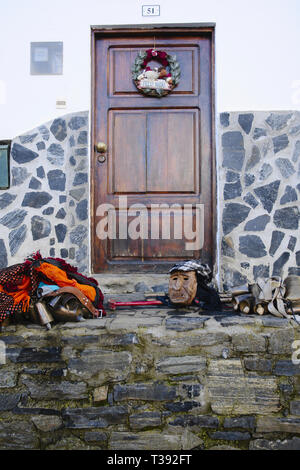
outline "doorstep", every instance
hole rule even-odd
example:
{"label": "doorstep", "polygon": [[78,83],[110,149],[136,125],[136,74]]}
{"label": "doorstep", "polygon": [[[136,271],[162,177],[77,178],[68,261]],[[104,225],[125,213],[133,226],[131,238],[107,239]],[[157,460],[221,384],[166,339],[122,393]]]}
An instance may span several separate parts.
{"label": "doorstep", "polygon": [[138,293],[142,294],[145,292],[168,292],[169,274],[140,273],[120,274],[110,274],[102,273],[100,274],[92,274],[91,276],[96,279],[103,294],[129,294]]}

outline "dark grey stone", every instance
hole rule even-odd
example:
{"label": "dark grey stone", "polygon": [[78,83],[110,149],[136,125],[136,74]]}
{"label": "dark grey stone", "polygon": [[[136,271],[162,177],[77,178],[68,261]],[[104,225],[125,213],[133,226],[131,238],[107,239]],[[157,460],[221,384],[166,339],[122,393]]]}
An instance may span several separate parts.
{"label": "dark grey stone", "polygon": [[33,133],[35,134],[22,135],[20,136],[20,140],[21,144],[32,143],[35,139],[38,134],[39,133]]}
{"label": "dark grey stone", "polygon": [[288,120],[292,117],[292,113],[286,114],[281,114],[271,113],[266,120],[266,122],[272,129],[273,130],[280,130],[286,127]]}
{"label": "dark grey stone", "polygon": [[84,240],[86,239],[87,235],[87,229],[86,227],[82,225],[78,225],[72,232],[70,232],[70,242],[76,245],[81,246]]}
{"label": "dark grey stone", "polygon": [[277,158],[275,162],[280,171],[281,175],[285,178],[289,178],[291,176],[296,172],[293,165],[288,158]]}
{"label": "dark grey stone", "polygon": [[69,139],[69,141],[70,147],[74,147],[76,145],[75,140],[75,138],[72,134]]}
{"label": "dark grey stone", "polygon": [[126,406],[111,406],[109,407],[100,407],[78,408],[67,408],[63,411],[62,415],[65,427],[68,428],[78,429],[85,428],[105,428],[109,426],[121,424],[126,424],[128,417],[128,411]]}
{"label": "dark grey stone", "polygon": [[191,410],[200,406],[199,402],[193,401],[189,401],[185,402],[174,402],[166,403],[164,407],[167,410],[175,413],[180,412],[187,412]]}
{"label": "dark grey stone", "polygon": [[87,144],[88,142],[88,138],[87,131],[80,131],[77,142],[79,144]]}
{"label": "dark grey stone", "polygon": [[167,292],[168,290],[168,284],[158,284],[160,285],[156,285],[152,286],[152,290],[155,292]]}
{"label": "dark grey stone", "polygon": [[17,363],[41,363],[39,362],[46,363],[59,362],[62,360],[61,355],[61,347],[56,347],[34,348],[29,347],[25,348],[22,348],[19,355],[16,360]]}
{"label": "dark grey stone", "polygon": [[285,252],[274,262],[273,267],[272,277],[273,276],[281,276],[282,274],[282,269],[285,264],[286,264],[290,257],[290,253],[289,252]]}
{"label": "dark grey stone", "polygon": [[66,122],[65,120],[61,118],[58,118],[54,120],[50,128],[50,130],[57,140],[61,142],[66,138],[67,134]]}
{"label": "dark grey stone", "polygon": [[38,129],[44,141],[48,141],[50,136],[50,133],[48,129],[45,125],[41,125],[43,126],[38,127]]}
{"label": "dark grey stone", "polygon": [[263,325],[267,327],[275,327],[280,328],[285,327],[288,325],[289,321],[289,319],[285,318],[281,318],[269,315],[263,315],[262,320]]}
{"label": "dark grey stone", "polygon": [[84,199],[77,204],[76,209],[76,214],[78,218],[78,219],[82,221],[87,219],[88,217],[88,203],[87,199]]}
{"label": "dark grey stone", "polygon": [[[165,328],[168,330],[184,331],[195,330],[193,329],[203,328],[204,324],[209,318],[210,317],[193,317],[177,316],[173,316],[175,317],[167,318],[165,325]],[[174,315],[176,315],[176,312],[174,312]]]}
{"label": "dark grey stone", "polygon": [[146,383],[134,383],[136,384],[122,385],[118,385],[120,384],[114,386],[114,400],[117,401],[132,400],[155,401],[159,401],[174,400],[177,395],[175,387],[168,386],[161,383]]}
{"label": "dark grey stone", "polygon": [[49,255],[52,257],[55,257],[55,249],[53,248],[52,247],[49,251]]}
{"label": "dark grey stone", "polygon": [[296,262],[297,266],[300,266],[300,251],[297,251],[296,254]]}
{"label": "dark grey stone", "polygon": [[68,250],[64,248],[60,250],[60,254],[61,258],[65,259],[68,258]]}
{"label": "dark grey stone", "polygon": [[224,112],[220,114],[220,124],[224,127],[228,127],[229,125],[230,114],[226,112]]}
{"label": "dark grey stone", "polygon": [[11,151],[11,155],[14,161],[15,161],[20,164],[27,163],[35,159],[39,156],[39,154],[21,145],[20,144],[14,143]]}
{"label": "dark grey stone", "polygon": [[255,180],[255,175],[246,173],[244,176],[244,182],[246,187],[247,187],[253,184]]}
{"label": "dark grey stone", "polygon": [[255,417],[253,416],[242,416],[244,417],[225,418],[223,426],[228,429],[228,428],[232,428],[232,429],[236,428],[245,429],[254,429],[255,427]]}
{"label": "dark grey stone", "polygon": [[297,238],[293,236],[290,236],[290,240],[289,241],[288,246],[287,248],[291,251],[293,252],[295,248],[297,240]]}
{"label": "dark grey stone", "polygon": [[249,440],[252,438],[251,437],[250,433],[246,432],[241,432],[237,431],[233,432],[227,431],[218,431],[211,434],[210,435],[211,439],[230,440],[236,441],[245,440]]}
{"label": "dark grey stone", "polygon": [[250,264],[247,262],[244,262],[240,263],[240,264],[243,269],[249,269],[250,268]]}
{"label": "dark grey stone", "polygon": [[135,288],[135,292],[149,292],[150,290],[149,286],[143,282],[139,282],[134,286]]}
{"label": "dark grey stone", "polygon": [[40,189],[41,187],[41,183],[37,178],[33,177],[32,177],[29,184],[29,188],[32,189]]}
{"label": "dark grey stone", "polygon": [[223,148],[228,148],[226,147],[238,149],[239,148],[244,148],[244,140],[242,135],[241,132],[237,131],[227,131],[229,132],[225,132],[222,136],[222,144]]}
{"label": "dark grey stone", "polygon": [[300,276],[300,267],[289,267],[288,270],[288,275],[295,275]]}
{"label": "dark grey stone", "polygon": [[61,170],[57,169],[53,170],[51,170],[47,173],[48,183],[51,190],[62,191],[66,190],[65,189],[66,181],[66,177],[65,173]]}
{"label": "dark grey stone", "polygon": [[249,192],[244,196],[243,201],[248,204],[253,208],[255,208],[259,204],[253,195]]}
{"label": "dark grey stone", "polygon": [[76,252],[76,262],[79,263],[84,260],[86,259],[87,255],[87,246],[85,245],[83,245],[78,248]]}
{"label": "dark grey stone", "polygon": [[261,215],[247,222],[244,228],[245,231],[263,231],[270,220],[270,216],[268,215]]}
{"label": "dark grey stone", "polygon": [[27,168],[23,167],[14,167],[11,169],[12,181],[12,186],[22,185],[25,181],[30,175],[30,173],[28,173]]}
{"label": "dark grey stone", "polygon": [[78,156],[87,156],[88,152],[88,150],[85,146],[85,148],[79,148],[75,149],[75,155]]}
{"label": "dark grey stone", "polygon": [[11,256],[14,256],[24,241],[26,237],[27,232],[27,228],[25,224],[22,225],[22,226],[16,229],[11,231],[9,234],[9,244]]}
{"label": "dark grey stone", "polygon": [[292,360],[290,359],[288,360],[279,360],[276,364],[273,373],[278,376],[292,376],[299,375],[300,377],[300,364],[293,364]]}
{"label": "dark grey stone", "polygon": [[66,212],[64,208],[60,208],[56,214],[56,216],[55,217],[59,219],[64,219],[66,216]]}
{"label": "dark grey stone", "polygon": [[60,243],[64,242],[67,231],[67,229],[66,225],[62,224],[59,224],[55,226],[55,230],[57,238],[57,241]]}
{"label": "dark grey stone", "polygon": [[235,258],[235,250],[225,241],[227,240],[223,238],[222,240],[222,244],[221,246],[223,255],[228,257]]}
{"label": "dark grey stone", "polygon": [[38,151],[44,150],[46,147],[44,142],[42,141],[41,141],[37,143],[36,146]]}
{"label": "dark grey stone", "polygon": [[259,236],[255,235],[248,235],[244,236],[241,236],[239,240],[239,251],[244,254],[251,258],[259,258],[265,256],[267,253],[265,249],[265,246],[263,242]]}
{"label": "dark grey stone", "polygon": [[54,207],[48,207],[42,211],[42,214],[45,215],[52,215],[54,212]]}
{"label": "dark grey stone", "polygon": [[231,183],[232,183],[240,181],[240,177],[239,173],[229,170],[226,173],[226,182]]}
{"label": "dark grey stone", "polygon": [[264,181],[266,179],[272,174],[273,170],[272,166],[270,164],[266,163],[264,163],[261,168],[259,174],[259,179],[260,181]]}
{"label": "dark grey stone", "polygon": [[0,239],[0,269],[7,267],[8,264],[7,253],[4,241],[3,239]]}
{"label": "dark grey stone", "polygon": [[237,150],[229,148],[223,148],[223,167],[228,168],[234,170],[240,171],[242,170],[245,154],[245,150],[243,149],[239,149]]}
{"label": "dark grey stone", "polygon": [[241,272],[234,269],[228,266],[224,269],[224,288],[225,290],[229,290],[234,287],[242,285],[246,283],[247,283],[247,277],[242,274],[241,273]]}
{"label": "dark grey stone", "polygon": [[246,219],[250,211],[250,208],[244,205],[237,203],[226,203],[223,212],[223,218],[222,222],[224,235],[229,233],[236,227]]}
{"label": "dark grey stone", "polygon": [[241,133],[236,131],[229,131],[231,132],[226,132],[222,135],[223,157],[223,167],[239,171],[241,170],[243,165],[245,154],[243,137]]}
{"label": "dark grey stone", "polygon": [[208,415],[182,415],[177,417],[172,421],[169,424],[173,426],[190,427],[197,426],[195,427],[202,428],[217,428],[219,425],[219,419],[216,417]]}
{"label": "dark grey stone", "polygon": [[284,204],[298,200],[297,194],[295,189],[293,187],[289,186],[287,186],[283,195],[280,200],[280,204]]}
{"label": "dark grey stone", "polygon": [[262,277],[264,278],[268,278],[269,276],[269,266],[262,265],[258,265],[253,267],[253,275],[255,280]]}
{"label": "dark grey stone", "polygon": [[69,193],[75,200],[79,201],[82,197],[86,190],[84,189],[86,188],[76,188],[78,189],[73,189],[69,191]]}
{"label": "dark grey stone", "polygon": [[74,207],[75,205],[75,203],[72,199],[69,203],[70,208],[71,207]]}
{"label": "dark grey stone", "polygon": [[261,202],[265,210],[270,213],[277,198],[280,184],[280,180],[277,180],[271,183],[254,189],[254,192]]}
{"label": "dark grey stone", "polygon": [[51,246],[55,245],[55,238],[50,238],[50,241],[49,242]]}
{"label": "dark grey stone", "polygon": [[45,192],[30,192],[26,193],[22,202],[22,207],[26,207],[41,208],[42,206],[47,204],[52,198],[52,197],[49,193]]}
{"label": "dark grey stone", "polygon": [[76,248],[72,247],[69,249],[69,258],[71,259],[75,259],[75,249]]}
{"label": "dark grey stone", "polygon": [[291,206],[293,207],[288,207],[276,210],[274,214],[274,223],[276,227],[286,229],[296,230],[298,229],[299,221],[299,208],[296,206]]}
{"label": "dark grey stone", "polygon": [[88,174],[86,173],[82,173],[80,172],[76,174],[73,182],[73,186],[77,186],[82,184],[86,184],[88,181]]}
{"label": "dark grey stone", "polygon": [[69,161],[72,166],[76,166],[76,158],[75,160],[74,156],[71,156],[69,159]]}
{"label": "dark grey stone", "polygon": [[285,235],[284,233],[280,231],[274,230],[272,234],[271,244],[270,246],[269,253],[272,257],[274,255],[281,243]]}
{"label": "dark grey stone", "polygon": [[289,134],[293,136],[298,135],[298,134],[300,131],[300,125],[295,125],[297,126],[293,126],[289,131]]}
{"label": "dark grey stone", "polygon": [[239,124],[245,132],[247,134],[249,134],[251,129],[254,116],[252,113],[247,113],[245,114],[240,114],[238,118],[238,122]]}
{"label": "dark grey stone", "polygon": [[7,394],[0,394],[0,411],[6,411],[13,410],[17,405],[20,400],[21,396],[20,394],[16,394],[11,393]]}
{"label": "dark grey stone", "polygon": [[242,189],[240,181],[235,182],[237,183],[226,183],[224,187],[224,200],[233,199],[240,196],[242,192]]}
{"label": "dark grey stone", "polygon": [[253,168],[260,160],[260,151],[258,147],[259,146],[254,145],[252,148],[252,152],[250,157],[247,161],[245,170],[247,171]]}
{"label": "dark grey stone", "polygon": [[272,368],[272,361],[268,359],[259,358],[251,357],[246,357],[244,360],[244,364],[246,369],[250,371],[265,372],[271,372]]}
{"label": "dark grey stone", "polygon": [[64,150],[60,144],[58,144],[52,143],[47,150],[47,158],[50,162],[51,164],[55,165],[62,166],[64,162]]}
{"label": "dark grey stone", "polygon": [[273,138],[273,143],[274,153],[277,153],[282,150],[286,148],[289,144],[289,140],[287,134],[282,134],[282,135],[274,137]]}
{"label": "dark grey stone", "polygon": [[31,230],[34,242],[36,240],[37,240],[48,237],[51,231],[51,223],[46,219],[42,217],[38,216],[33,216],[31,219]]}
{"label": "dark grey stone", "polygon": [[45,178],[45,172],[43,167],[41,166],[37,168],[36,171],[37,177],[42,178],[42,179]]}
{"label": "dark grey stone", "polygon": [[67,199],[66,196],[67,195],[60,195],[59,198],[59,203],[65,203]]}
{"label": "dark grey stone", "polygon": [[78,130],[78,129],[87,125],[87,118],[85,117],[79,116],[75,116],[70,119],[68,126],[68,127],[73,130]]}
{"label": "dark grey stone", "polygon": [[0,195],[0,210],[4,209],[8,206],[15,200],[17,196],[14,194],[6,193],[4,193]]}
{"label": "dark grey stone", "polygon": [[10,229],[13,229],[19,226],[23,221],[27,214],[27,211],[19,209],[17,209],[13,211],[6,214],[5,216],[0,219],[0,223]]}
{"label": "dark grey stone", "polygon": [[293,162],[297,162],[298,159],[300,154],[300,141],[298,140],[295,145],[293,153],[292,160]]}
{"label": "dark grey stone", "polygon": [[261,128],[255,128],[253,134],[253,138],[254,140],[258,140],[261,137],[265,137],[267,134],[266,130]]}

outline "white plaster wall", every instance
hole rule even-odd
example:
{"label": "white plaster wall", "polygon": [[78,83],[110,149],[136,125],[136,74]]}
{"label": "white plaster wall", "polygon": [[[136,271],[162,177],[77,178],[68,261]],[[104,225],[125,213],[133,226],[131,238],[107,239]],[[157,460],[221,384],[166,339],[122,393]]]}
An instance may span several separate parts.
{"label": "white plaster wall", "polygon": [[[218,112],[241,110],[275,110],[300,109],[300,64],[298,51],[300,40],[300,0],[93,0],[0,0],[0,139],[9,139],[60,115],[90,109],[90,29],[91,25],[118,24],[216,22],[216,103]],[[64,41],[64,72],[62,76],[30,76],[30,43],[34,41]],[[142,4],[161,4],[161,17],[142,17]],[[67,109],[57,110],[55,104],[57,99],[67,99]]]}

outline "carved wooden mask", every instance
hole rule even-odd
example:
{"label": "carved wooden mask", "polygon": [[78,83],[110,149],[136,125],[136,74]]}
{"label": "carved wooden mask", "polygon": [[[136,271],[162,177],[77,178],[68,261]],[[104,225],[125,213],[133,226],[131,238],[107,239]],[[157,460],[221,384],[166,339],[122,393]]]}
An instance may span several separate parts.
{"label": "carved wooden mask", "polygon": [[169,284],[169,288],[168,292],[170,301],[175,304],[190,305],[193,301],[196,295],[197,289],[197,277],[195,271],[186,271],[188,272],[180,271],[175,271],[170,275]]}

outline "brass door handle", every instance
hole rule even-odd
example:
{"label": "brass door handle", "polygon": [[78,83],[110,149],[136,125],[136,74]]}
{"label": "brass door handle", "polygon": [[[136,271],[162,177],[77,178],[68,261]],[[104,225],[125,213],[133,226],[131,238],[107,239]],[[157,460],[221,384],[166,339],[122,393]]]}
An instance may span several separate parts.
{"label": "brass door handle", "polygon": [[95,149],[98,153],[102,153],[102,154],[107,152],[107,145],[103,142],[99,142],[95,145]]}

